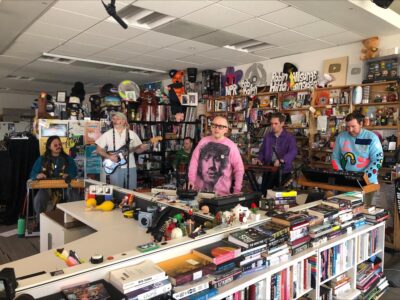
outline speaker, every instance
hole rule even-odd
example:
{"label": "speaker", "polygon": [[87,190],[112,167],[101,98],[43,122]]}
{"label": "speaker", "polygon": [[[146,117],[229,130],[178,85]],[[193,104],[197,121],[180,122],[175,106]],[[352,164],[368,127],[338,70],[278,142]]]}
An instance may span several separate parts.
{"label": "speaker", "polygon": [[392,4],[393,0],[373,0],[372,2],[378,6],[385,9],[390,8],[388,7]]}
{"label": "speaker", "polygon": [[196,82],[197,72],[197,68],[187,68],[188,81],[193,83]]}

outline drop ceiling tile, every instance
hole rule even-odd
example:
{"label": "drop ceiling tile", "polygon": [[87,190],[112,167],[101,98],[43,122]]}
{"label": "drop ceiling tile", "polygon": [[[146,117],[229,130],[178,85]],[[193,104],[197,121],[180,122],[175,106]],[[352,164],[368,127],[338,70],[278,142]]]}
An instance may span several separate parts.
{"label": "drop ceiling tile", "polygon": [[210,27],[197,24],[186,21],[180,19],[168,23],[159,27],[155,28],[154,31],[164,33],[172,36],[179,37],[190,40],[208,33],[215,31],[215,29]]}
{"label": "drop ceiling tile", "polygon": [[344,28],[340,27],[328,22],[322,20],[314,23],[309,24],[302,26],[296,28],[296,31],[310,36],[316,38],[318,38],[324,36],[331,35],[339,33],[346,31]]}
{"label": "drop ceiling tile", "polygon": [[319,39],[335,44],[336,45],[342,45],[355,42],[359,42],[365,38],[353,32],[347,31],[337,34],[335,34],[327,36],[323,36]]}
{"label": "drop ceiling tile", "polygon": [[264,20],[255,18],[249,20],[226,27],[221,30],[240,35],[249,38],[254,38],[257,36],[275,33],[285,30],[285,28],[278,25],[273,24]]}
{"label": "drop ceiling tile", "polygon": [[63,40],[48,37],[30,33],[23,33],[13,44],[11,47],[15,50],[20,51],[28,51],[33,50],[45,52],[51,50],[55,48],[64,42]]}
{"label": "drop ceiling tile", "polygon": [[84,32],[78,36],[69,41],[79,43],[105,48],[108,48],[120,43],[124,41],[124,40],[119,38],[119,39],[111,37],[107,37],[102,35],[92,34]]}
{"label": "drop ceiling tile", "polygon": [[172,49],[180,51],[187,53],[192,53],[192,54],[201,52],[209,50],[216,48],[216,46],[211,45],[191,40],[187,40],[183,42],[168,46],[169,49]]}
{"label": "drop ceiling tile", "polygon": [[138,36],[137,36],[130,40],[136,43],[144,44],[156,47],[165,47],[179,42],[184,41],[184,39],[170,35],[152,31],[150,31]]}
{"label": "drop ceiling tile", "polygon": [[146,53],[152,56],[155,56],[160,57],[166,60],[173,60],[187,56],[187,54],[183,52],[178,51],[166,48],[162,49],[159,49],[148,53]]}
{"label": "drop ceiling tile", "polygon": [[136,53],[132,51],[124,51],[113,49],[106,49],[106,50],[99,52],[94,55],[93,55],[88,58],[95,60],[100,60],[112,62],[117,63],[121,62],[133,57],[140,55],[140,53]]}
{"label": "drop ceiling tile", "polygon": [[294,54],[300,52],[293,49],[287,49],[279,47],[275,47],[270,49],[262,50],[254,52],[254,54],[263,57],[268,58],[272,58],[285,56]]}
{"label": "drop ceiling tile", "polygon": [[34,23],[30,26],[26,32],[26,33],[30,33],[58,39],[67,40],[79,34],[80,32],[79,30],[55,25],[50,26],[47,24],[39,21]]}
{"label": "drop ceiling tile", "polygon": [[225,60],[232,59],[236,59],[245,54],[244,52],[241,52],[234,50],[223,48],[218,48],[210,50],[201,53],[200,55],[203,56],[207,56],[214,59],[220,59],[222,60],[227,59]]}
{"label": "drop ceiling tile", "polygon": [[143,64],[144,66],[157,65],[163,65],[161,64],[167,60],[164,59],[159,57],[147,55],[140,55],[126,60],[126,63],[129,63],[134,65],[139,64]]}
{"label": "drop ceiling tile", "polygon": [[152,46],[145,44],[136,43],[132,40],[127,40],[129,41],[124,42],[113,48],[110,49],[112,49],[128,51],[132,51],[136,53],[147,53],[162,48],[158,46]]}
{"label": "drop ceiling tile", "polygon": [[99,19],[90,17],[87,17],[55,8],[52,8],[44,14],[39,20],[41,22],[52,25],[56,25],[73,29],[80,30],[85,30],[89,28],[99,22]]}
{"label": "drop ceiling tile", "polygon": [[217,3],[206,7],[188,15],[182,18],[183,20],[196,23],[218,29],[232,25],[243,21],[251,18],[253,16],[226,7],[221,5]]}
{"label": "drop ceiling tile", "polygon": [[[105,9],[100,1],[80,0],[81,1],[57,1],[53,7],[62,10],[72,12],[76,14],[88,16],[100,19],[105,19],[108,15]],[[117,10],[121,9],[123,5],[118,5],[118,2],[116,5]]]}
{"label": "drop ceiling tile", "polygon": [[217,62],[218,60],[213,58],[207,57],[209,56],[195,55],[191,55],[179,59],[180,61],[189,62],[195,64],[197,64],[202,65],[213,61]]}
{"label": "drop ceiling tile", "polygon": [[167,70],[176,69],[184,69],[192,67],[197,67],[200,65],[194,63],[186,62],[178,60],[173,60],[169,61],[164,61],[161,67],[163,68],[167,68]]}
{"label": "drop ceiling tile", "polygon": [[250,63],[259,62],[265,60],[265,58],[261,56],[256,55],[249,53],[245,53],[244,55],[237,58],[236,61],[240,63],[241,64],[246,64]]}
{"label": "drop ceiling tile", "polygon": [[7,55],[0,55],[0,62],[1,68],[8,67],[19,67],[23,66],[28,63],[29,63],[30,60],[11,56]]}
{"label": "drop ceiling tile", "polygon": [[89,33],[101,35],[109,37],[125,39],[130,39],[134,37],[144,33],[148,31],[146,30],[133,27],[128,27],[127,29],[123,29],[120,25],[113,22],[104,21],[102,22],[97,24],[92,27],[88,30],[85,32]]}
{"label": "drop ceiling tile", "polygon": [[216,46],[221,47],[225,46],[226,45],[230,45],[244,41],[248,39],[249,38],[245,37],[231,33],[222,31],[217,31],[210,33],[194,39],[196,40],[196,41]]}
{"label": "drop ceiling tile", "polygon": [[288,6],[288,5],[282,2],[278,1],[271,0],[265,1],[224,1],[219,1],[219,4],[245,13],[250,14],[254,16],[260,16],[278,10],[282,9]]}
{"label": "drop ceiling tile", "polygon": [[73,42],[69,42],[59,47],[54,50],[56,52],[65,50],[66,51],[70,53],[75,53],[73,54],[77,57],[82,57],[92,55],[104,50],[106,49],[104,47],[92,46],[92,45]]}
{"label": "drop ceiling tile", "polygon": [[287,45],[285,48],[288,49],[299,52],[309,52],[327,48],[332,47],[334,47],[334,45],[330,43],[325,42],[318,40],[313,40],[309,41],[305,41]]}
{"label": "drop ceiling tile", "polygon": [[205,7],[214,3],[210,1],[168,1],[168,4],[164,1],[146,1],[140,0],[133,3],[134,6],[136,6],[155,11],[171,16],[179,18],[183,16]]}
{"label": "drop ceiling tile", "polygon": [[255,39],[274,45],[278,46],[282,46],[305,40],[311,40],[311,38],[302,34],[296,32],[291,30],[287,30],[276,33],[269,35],[258,37]]}
{"label": "drop ceiling tile", "polygon": [[306,13],[300,10],[293,7],[288,7],[262,16],[260,18],[285,27],[290,28],[295,28],[295,27],[307,24],[318,21],[320,19],[312,15]]}

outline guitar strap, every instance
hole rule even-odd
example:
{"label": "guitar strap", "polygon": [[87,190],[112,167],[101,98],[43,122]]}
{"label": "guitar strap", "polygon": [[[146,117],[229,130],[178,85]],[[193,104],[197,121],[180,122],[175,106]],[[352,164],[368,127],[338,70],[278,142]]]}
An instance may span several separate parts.
{"label": "guitar strap", "polygon": [[126,184],[125,188],[129,189],[130,171],[130,152],[129,154],[130,148],[130,142],[129,127],[128,127],[124,130],[126,130],[126,145],[125,143],[127,154],[127,171]]}

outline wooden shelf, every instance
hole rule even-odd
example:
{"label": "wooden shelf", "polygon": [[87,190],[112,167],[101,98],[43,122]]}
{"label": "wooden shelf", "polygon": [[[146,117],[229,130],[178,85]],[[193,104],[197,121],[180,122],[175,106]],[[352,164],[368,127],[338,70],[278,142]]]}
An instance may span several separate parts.
{"label": "wooden shelf", "polygon": [[322,88],[315,88],[315,90],[313,91],[317,92],[327,90],[344,89],[348,88],[349,89],[353,86],[351,85],[343,85],[341,86],[330,86]]}
{"label": "wooden shelf", "polygon": [[316,105],[312,107],[317,109],[321,108],[325,108],[340,107],[350,107],[350,104],[329,104],[325,105]]}
{"label": "wooden shelf", "polygon": [[328,153],[332,153],[334,151],[330,149],[317,149],[313,148],[312,150],[311,148],[311,151],[320,152]]}
{"label": "wooden shelf", "polygon": [[371,106],[396,106],[400,105],[400,102],[396,101],[398,102],[385,102],[369,103],[361,104],[357,104],[353,105],[356,107]]}
{"label": "wooden shelf", "polygon": [[350,85],[353,87],[361,86],[362,87],[367,86],[371,86],[386,85],[397,84],[397,81],[384,81],[380,82],[368,83],[356,85]]}
{"label": "wooden shelf", "polygon": [[298,111],[309,110],[310,106],[306,106],[306,107],[295,108],[289,109],[282,109],[279,111],[285,112]]}
{"label": "wooden shelf", "polygon": [[396,125],[389,125],[385,126],[364,126],[364,128],[371,130],[397,130],[398,128],[398,126]]}

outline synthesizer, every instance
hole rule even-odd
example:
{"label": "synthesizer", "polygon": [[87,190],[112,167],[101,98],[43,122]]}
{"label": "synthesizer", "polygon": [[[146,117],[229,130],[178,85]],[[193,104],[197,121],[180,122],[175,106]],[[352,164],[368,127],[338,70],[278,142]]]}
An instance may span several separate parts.
{"label": "synthesizer", "polygon": [[338,171],[325,169],[313,168],[308,166],[302,167],[302,172],[305,178],[310,181],[325,183],[333,185],[344,186],[352,186],[357,187],[364,186],[369,184],[367,176],[364,172],[358,172],[339,170]]}
{"label": "synthesizer", "polygon": [[245,193],[233,194],[225,196],[217,196],[212,198],[206,199],[202,199],[201,205],[205,205],[209,206],[211,212],[214,214],[219,211],[224,211],[229,210],[239,204],[246,207],[250,207],[253,202],[258,206],[262,195],[260,192],[251,192],[249,193]]}
{"label": "synthesizer", "polygon": [[[28,183],[28,188],[33,189],[43,189],[62,188],[68,188],[68,184],[66,183],[64,179],[45,179],[43,180],[29,180]],[[70,184],[72,188],[84,188],[84,180],[74,179],[72,179]]]}

